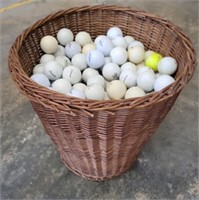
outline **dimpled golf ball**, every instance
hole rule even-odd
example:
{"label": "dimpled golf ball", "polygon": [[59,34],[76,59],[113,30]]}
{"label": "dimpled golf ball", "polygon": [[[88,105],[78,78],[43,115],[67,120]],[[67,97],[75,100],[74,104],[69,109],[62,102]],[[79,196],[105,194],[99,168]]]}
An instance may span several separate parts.
{"label": "dimpled golf ball", "polygon": [[131,36],[128,36],[128,35],[124,37],[126,40],[128,45],[132,43],[135,39]]}
{"label": "dimpled golf ball", "polygon": [[126,49],[128,45],[128,44],[125,38],[121,36],[116,36],[118,37],[115,37],[112,41],[115,46],[117,46],[122,47]]}
{"label": "dimpled golf ball", "polygon": [[41,49],[46,53],[48,54],[52,54],[56,52],[58,48],[58,43],[56,39],[57,38],[52,37],[54,36],[46,35],[48,36],[45,36],[41,39],[40,44]]}
{"label": "dimpled golf ball", "polygon": [[41,56],[40,60],[40,64],[44,64],[44,65],[49,62],[52,61],[56,60],[55,59],[55,56],[50,54],[45,54]]}
{"label": "dimpled golf ball", "polygon": [[141,97],[145,96],[145,94],[144,90],[137,86],[133,87],[132,87],[127,90],[125,95],[125,99],[133,98],[137,97]]}
{"label": "dimpled golf ball", "polygon": [[76,89],[73,88],[70,92],[67,93],[68,96],[77,97],[78,98],[85,99],[86,97],[84,92],[80,90]]}
{"label": "dimpled golf ball", "polygon": [[133,48],[138,46],[143,48],[144,50],[144,46],[142,42],[135,40],[133,41],[128,45],[128,49]]}
{"label": "dimpled golf ball", "polygon": [[118,27],[114,26],[114,27],[109,28],[107,32],[107,36],[111,39],[113,39],[118,36],[119,36],[123,37],[123,33],[121,29]]}
{"label": "dimpled golf ball", "polygon": [[115,47],[111,50],[110,55],[110,57],[112,62],[117,64],[120,65],[124,64],[127,60],[128,56],[128,54],[126,50],[127,49],[125,49],[121,47]]}
{"label": "dimpled golf ball", "polygon": [[162,55],[158,53],[154,53],[149,56],[148,57],[145,61],[145,65],[149,67],[155,71],[159,70],[158,69],[158,64],[161,59],[162,59]]}
{"label": "dimpled golf ball", "polygon": [[65,47],[65,53],[67,57],[71,58],[76,54],[81,52],[81,48],[80,44],[74,41],[70,41],[72,42],[67,43]]}
{"label": "dimpled golf ball", "polygon": [[47,76],[43,74],[33,74],[30,78],[34,81],[40,85],[41,85],[45,87],[49,87],[50,86],[50,82]]}
{"label": "dimpled golf ball", "polygon": [[99,73],[98,70],[90,68],[86,68],[83,72],[82,74],[82,78],[85,83],[87,83],[87,81],[89,78],[90,77],[96,75],[100,74]]}
{"label": "dimpled golf ball", "polygon": [[121,67],[121,71],[132,69],[131,70],[137,71],[137,67],[134,63],[128,62],[124,63]]}
{"label": "dimpled golf ball", "polygon": [[126,92],[126,86],[122,81],[118,80],[114,80],[110,82],[107,86],[107,90],[108,96],[112,99],[122,99],[124,96]]}
{"label": "dimpled golf ball", "polygon": [[62,74],[62,69],[61,64],[60,66],[57,62],[53,61],[49,61],[51,62],[46,63],[44,67],[44,73],[49,79],[50,80],[56,80],[60,78]]}
{"label": "dimpled golf ball", "polygon": [[104,89],[101,85],[95,84],[88,86],[85,90],[85,94],[87,99],[99,100],[103,100],[104,99],[104,95],[105,95]]}
{"label": "dimpled golf ball", "polygon": [[98,50],[93,50],[91,51],[87,54],[86,59],[88,66],[92,68],[97,69],[103,66],[105,61],[105,60],[104,56],[102,52]]}
{"label": "dimpled golf ball", "polygon": [[77,83],[73,85],[73,89],[82,90],[80,91],[85,91],[85,90],[87,86],[83,83]]}
{"label": "dimpled golf ball", "polygon": [[66,95],[72,88],[71,83],[67,80],[63,78],[55,80],[52,84],[52,88],[56,91]]}
{"label": "dimpled golf ball", "polygon": [[81,71],[87,68],[86,55],[81,53],[79,53],[73,56],[71,62],[73,63],[71,64],[79,68],[80,70]]}
{"label": "dimpled golf ball", "polygon": [[105,65],[104,66],[102,70],[102,73],[104,77],[107,81],[110,81],[118,79],[121,72],[121,70],[119,66],[117,64],[113,63],[109,63]]}
{"label": "dimpled golf ball", "polygon": [[75,41],[81,45],[82,46],[86,45],[87,43],[91,43],[92,41],[91,37],[89,33],[84,31],[80,31],[80,33],[79,31],[75,37]]}
{"label": "dimpled golf ball", "polygon": [[65,48],[63,46],[59,45],[58,44],[58,48],[57,51],[53,54],[55,57],[60,56],[65,56]]}
{"label": "dimpled golf ball", "polygon": [[130,70],[125,70],[121,72],[119,79],[120,80],[126,84],[124,85],[128,86],[126,87],[129,88],[136,85],[137,83],[137,72],[133,70],[129,69]]}
{"label": "dimpled golf ball", "polygon": [[138,75],[137,80],[137,86],[138,86],[144,90],[144,91],[149,92],[153,90],[154,89],[155,75],[149,71],[145,71]]}
{"label": "dimpled golf ball", "polygon": [[77,83],[81,81],[81,72],[79,68],[75,66],[71,65],[67,67],[63,70],[62,77],[69,81],[70,81],[71,84],[73,84]]}
{"label": "dimpled golf ball", "polygon": [[42,64],[37,64],[33,69],[33,74],[39,74],[37,73],[41,74],[44,74],[44,65]]}
{"label": "dimpled golf ball", "polygon": [[87,43],[89,44],[85,44],[82,49],[82,53],[86,55],[87,54],[92,50],[96,49],[96,45],[93,43]]}
{"label": "dimpled golf ball", "polygon": [[135,46],[135,47],[129,49],[128,51],[128,55],[129,61],[133,62],[133,63],[137,64],[143,61],[144,59],[144,57],[145,53],[143,48],[139,46]]}
{"label": "dimpled golf ball", "polygon": [[99,75],[96,75],[89,77],[87,81],[87,86],[89,86],[95,84],[101,85],[104,89],[105,85],[105,80],[103,76]]}
{"label": "dimpled golf ball", "polygon": [[56,62],[62,66],[62,70],[63,69],[68,66],[71,65],[71,62],[68,57],[64,56],[57,56],[55,59]]}
{"label": "dimpled golf ball", "polygon": [[109,56],[110,52],[114,47],[114,45],[112,41],[107,37],[104,38],[103,36],[97,43],[96,45],[96,49],[100,51],[105,55],[103,56]]}
{"label": "dimpled golf ball", "polygon": [[171,75],[177,70],[177,64],[176,60],[172,57],[165,57],[161,59],[158,64],[158,71],[160,74],[164,74]]}
{"label": "dimpled golf ball", "polygon": [[69,42],[73,41],[74,37],[73,33],[70,29],[64,28],[63,28],[59,30],[57,34],[57,39],[60,44],[64,46]]}
{"label": "dimpled golf ball", "polygon": [[160,75],[159,77],[158,75],[158,79],[157,77],[154,84],[154,89],[155,91],[159,91],[163,89],[168,86],[174,82],[175,82],[175,80],[172,76],[168,75]]}

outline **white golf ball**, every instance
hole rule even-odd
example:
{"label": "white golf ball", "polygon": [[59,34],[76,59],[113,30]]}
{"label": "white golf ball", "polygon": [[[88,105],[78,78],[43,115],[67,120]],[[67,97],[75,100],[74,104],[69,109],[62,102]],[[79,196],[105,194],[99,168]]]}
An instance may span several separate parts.
{"label": "white golf ball", "polygon": [[64,69],[62,74],[63,78],[64,78],[69,81],[70,81],[71,84],[73,84],[77,83],[81,81],[81,72],[79,68],[75,66],[69,65],[71,66],[69,66]]}
{"label": "white golf ball", "polygon": [[149,71],[145,71],[145,72],[140,73],[142,74],[138,74],[137,81],[137,86],[138,86],[144,90],[144,91],[149,92],[153,90],[154,88],[155,77],[154,73],[153,73]]}
{"label": "white golf ball", "polygon": [[136,71],[137,71],[137,68],[135,64],[130,62],[128,62],[124,63],[121,67],[121,71],[127,70],[130,69]]}
{"label": "white golf ball", "polygon": [[44,67],[44,71],[45,75],[50,79],[48,80],[56,80],[60,78],[62,74],[62,69],[61,65],[54,61],[49,61],[51,62],[46,63]]}
{"label": "white golf ball", "polygon": [[92,41],[91,37],[89,33],[84,31],[80,31],[80,33],[79,31],[75,37],[75,41],[81,45],[82,46],[83,46],[88,43],[91,43]]}
{"label": "white golf ball", "polygon": [[87,99],[99,100],[103,100],[104,98],[105,93],[104,89],[101,85],[95,84],[88,86],[85,90],[85,94]]}
{"label": "white golf ball", "polygon": [[103,36],[97,43],[96,45],[96,49],[100,51],[105,55],[103,56],[109,56],[110,52],[114,47],[114,45],[112,41],[107,37],[104,38]]}
{"label": "white golf ball", "polygon": [[33,74],[30,78],[34,81],[40,85],[44,86],[45,87],[50,87],[50,82],[47,76],[43,74]]}
{"label": "white golf ball", "polygon": [[107,36],[111,39],[113,39],[118,36],[123,36],[123,32],[122,31],[119,27],[114,26],[110,28],[109,28],[107,32]]}
{"label": "white golf ball", "polygon": [[73,56],[71,62],[72,60],[72,65],[73,65],[79,68],[81,71],[87,68],[86,55],[81,53],[79,53]]}
{"label": "white golf ball", "polygon": [[65,46],[67,43],[73,41],[74,37],[73,33],[70,29],[64,28],[63,28],[59,30],[57,34],[57,39],[61,45]]}
{"label": "white golf ball", "polygon": [[76,54],[81,52],[81,48],[80,44],[74,41],[70,41],[72,42],[67,43],[65,47],[65,53],[67,57],[71,58]]}
{"label": "white golf ball", "polygon": [[153,70],[146,66],[142,66],[140,67],[139,67],[137,71],[138,75],[146,71],[149,71],[153,73],[155,72]]}
{"label": "white golf ball", "polygon": [[86,55],[92,50],[96,49],[96,45],[93,43],[89,43],[87,44],[82,47],[82,53]]}
{"label": "white golf ball", "polygon": [[107,86],[107,90],[108,96],[112,99],[122,99],[124,96],[126,92],[126,86],[122,81],[118,80],[114,80],[110,82]]}
{"label": "white golf ball", "polygon": [[127,36],[129,35],[125,36],[125,38],[127,42],[128,45],[134,41],[135,39],[131,36]]}
{"label": "white golf ball", "polygon": [[86,97],[84,92],[80,90],[76,89],[73,88],[70,92],[67,93],[68,96],[77,97],[78,98],[85,99]]}
{"label": "white golf ball", "polygon": [[52,84],[52,88],[56,91],[66,95],[72,88],[71,83],[67,80],[63,78],[55,80]]}
{"label": "white golf ball", "polygon": [[86,59],[88,66],[92,68],[97,69],[103,66],[105,61],[105,60],[104,56],[102,52],[98,50],[93,50],[91,51],[87,54]]}
{"label": "white golf ball", "polygon": [[86,68],[83,72],[82,74],[82,78],[85,83],[87,83],[87,81],[89,78],[90,77],[96,75],[100,74],[99,73],[98,70],[90,68]]}
{"label": "white golf ball", "polygon": [[158,66],[158,71],[160,74],[164,74],[171,75],[177,70],[177,64],[176,60],[172,57],[164,57],[159,61]]}
{"label": "white golf ball", "polygon": [[39,74],[37,73],[41,74],[44,74],[44,65],[43,64],[40,64],[36,65],[33,69],[33,74]]}
{"label": "white golf ball", "polygon": [[112,62],[117,64],[120,65],[124,64],[127,60],[128,56],[128,54],[126,50],[127,49],[125,49],[121,47],[115,47],[111,50],[110,54],[111,60]]}
{"label": "white golf ball", "polygon": [[157,78],[156,79],[154,85],[154,89],[155,91],[159,91],[163,89],[168,86],[174,82],[175,82],[175,79],[169,75],[161,75]]}
{"label": "white golf ball", "polygon": [[96,46],[100,40],[106,38],[104,39],[109,38],[107,36],[103,35],[99,35],[95,38],[94,42]]}
{"label": "white golf ball", "polygon": [[44,36],[41,40],[40,42],[40,46],[43,51],[48,54],[52,54],[56,52],[58,48],[58,43],[55,37],[48,35],[46,36]]}
{"label": "white golf ball", "polygon": [[53,54],[55,57],[60,56],[65,56],[65,48],[63,46],[59,45],[58,44],[58,48],[57,51]]}
{"label": "white golf ball", "polygon": [[144,50],[144,46],[142,42],[135,40],[136,41],[132,41],[128,46],[128,49],[133,48],[138,46],[143,48]]}
{"label": "white golf ball", "polygon": [[134,47],[129,49],[128,51],[128,55],[129,61],[130,61],[136,64],[141,63],[144,59],[144,57],[145,53],[143,48],[138,46],[136,46]]}
{"label": "white golf ball", "polygon": [[124,85],[128,86],[126,87],[129,88],[136,85],[137,83],[137,72],[133,70],[129,69],[130,70],[125,70],[121,72],[119,79],[120,80],[126,84]]}
{"label": "white golf ball", "polygon": [[128,44],[125,38],[121,36],[119,36],[115,37],[112,41],[112,43],[116,46],[123,47],[125,50],[128,46]]}
{"label": "white golf ball", "polygon": [[65,56],[57,56],[55,59],[56,62],[61,65],[62,69],[63,69],[68,66],[71,65],[71,62],[69,58]]}
{"label": "white golf ball", "polygon": [[125,95],[125,99],[139,97],[145,96],[145,94],[144,90],[137,86],[133,87],[132,87],[127,90]]}
{"label": "white golf ball", "polygon": [[85,90],[87,86],[83,83],[77,83],[73,85],[73,89],[82,90],[80,91],[85,91]]}
{"label": "white golf ball", "polygon": [[56,60],[55,59],[55,56],[50,54],[45,54],[41,56],[40,60],[40,64],[44,64],[44,65],[49,62],[52,61]]}
{"label": "white golf ball", "polygon": [[89,78],[87,81],[87,86],[89,86],[94,84],[101,85],[104,89],[105,85],[105,80],[103,76],[99,75],[95,75],[90,77]]}
{"label": "white golf ball", "polygon": [[109,63],[105,65],[104,66],[102,70],[102,73],[104,77],[107,81],[110,81],[118,79],[120,75],[121,71],[120,67],[116,64],[114,63]]}

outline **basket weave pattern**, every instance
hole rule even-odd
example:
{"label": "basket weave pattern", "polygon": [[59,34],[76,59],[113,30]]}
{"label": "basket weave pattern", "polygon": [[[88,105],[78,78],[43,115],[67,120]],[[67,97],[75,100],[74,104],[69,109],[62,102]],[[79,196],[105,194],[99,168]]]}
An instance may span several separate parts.
{"label": "basket weave pattern", "polygon": [[[90,180],[101,180],[110,179],[123,173],[130,168],[136,159],[144,145],[155,131],[171,108],[182,89],[192,77],[196,64],[196,56],[190,40],[181,30],[170,22],[148,13],[124,7],[110,6],[86,6],[66,10],[62,10],[46,17],[40,20],[27,29],[17,38],[10,51],[9,60],[9,68],[13,79],[22,93],[28,97],[32,104],[34,109],[40,118],[47,133],[56,146],[65,165],[75,173]],[[86,100],[66,96],[41,86],[32,81],[29,77],[31,75],[33,67],[38,63],[41,56],[43,54],[39,46],[41,38],[46,35],[51,35],[56,36],[59,29],[66,27],[72,30],[75,35],[79,31],[86,31],[90,33],[93,39],[99,35],[105,34],[109,27],[117,25],[123,30],[125,35],[130,35],[139,40],[148,48],[167,56],[173,56],[178,61],[178,69],[175,75],[176,82],[159,92],[154,92],[144,97],[124,100],[108,100],[104,101]]]}

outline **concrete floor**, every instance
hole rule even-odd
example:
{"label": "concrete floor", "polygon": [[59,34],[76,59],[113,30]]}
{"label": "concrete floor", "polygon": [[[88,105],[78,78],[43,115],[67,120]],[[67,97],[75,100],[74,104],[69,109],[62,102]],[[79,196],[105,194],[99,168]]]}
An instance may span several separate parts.
{"label": "concrete floor", "polygon": [[[113,4],[124,5],[146,10],[165,18],[169,19],[182,28],[186,34],[190,36],[197,50],[198,40],[198,1],[146,1],[142,0],[138,1],[131,0],[119,1],[112,0],[108,1],[98,0],[94,1],[60,0],[40,0],[0,13],[1,21],[1,159],[2,163],[1,184],[1,199],[115,199],[135,199],[139,200],[154,199],[175,199],[179,200],[192,199],[199,199],[198,160],[198,68],[193,78],[184,89],[170,112],[159,128],[144,149],[132,169],[123,175],[110,181],[100,182],[91,182],[79,177],[75,175],[66,168],[60,160],[58,153],[44,130],[38,118],[27,99],[18,91],[10,77],[8,72],[7,61],[9,48],[21,31],[34,22],[52,12],[62,9],[80,5]],[[1,7],[7,6],[20,1],[14,0],[6,1],[2,0]]]}

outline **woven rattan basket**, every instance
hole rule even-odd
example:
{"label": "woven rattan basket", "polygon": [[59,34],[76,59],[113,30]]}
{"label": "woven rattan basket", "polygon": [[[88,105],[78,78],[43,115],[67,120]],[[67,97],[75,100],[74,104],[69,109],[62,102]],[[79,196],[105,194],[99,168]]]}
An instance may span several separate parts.
{"label": "woven rattan basket", "polygon": [[[57,12],[46,17],[38,21],[23,32],[15,41],[10,51],[9,58],[9,68],[13,79],[18,87],[24,95],[28,97],[34,109],[41,120],[46,131],[58,150],[65,165],[75,173],[85,178],[93,180],[101,180],[110,179],[123,173],[131,167],[133,163],[137,158],[144,145],[155,131],[171,108],[182,89],[192,77],[196,64],[196,57],[192,44],[187,36],[185,36],[181,30],[170,22],[148,13],[124,7],[110,6],[90,6],[74,8]],[[178,61],[178,69],[175,75],[176,82],[159,92],[152,93],[144,97],[124,100],[108,100],[104,101],[88,100],[81,100],[77,98],[65,96],[59,93],[52,91],[33,82],[29,77],[31,75],[33,67],[38,63],[42,53],[39,44],[42,37],[46,35],[51,35],[55,36],[59,29],[66,27],[71,29],[75,34],[79,31],[87,31],[92,35],[93,39],[98,35],[105,34],[108,28],[115,25],[119,26],[123,31],[125,35],[130,35],[139,40],[149,49],[160,52],[163,56],[173,56]]]}

